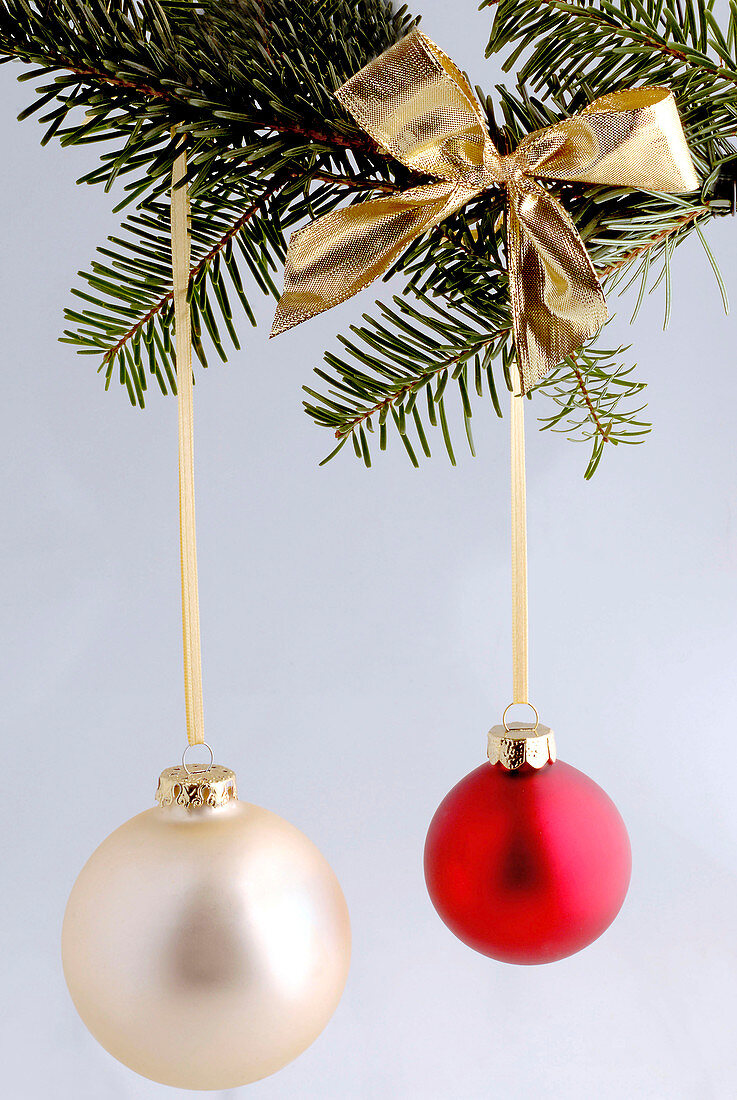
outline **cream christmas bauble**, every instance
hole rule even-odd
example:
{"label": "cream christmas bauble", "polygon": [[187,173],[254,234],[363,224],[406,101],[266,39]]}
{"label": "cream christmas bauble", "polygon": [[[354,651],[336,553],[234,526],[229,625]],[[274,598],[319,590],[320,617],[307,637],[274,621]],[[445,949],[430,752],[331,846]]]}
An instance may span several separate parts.
{"label": "cream christmas bauble", "polygon": [[163,772],[157,794],[159,805],[132,818],[104,840],[85,865],[73,887],[64,917],[62,951],[65,977],[76,1008],[94,1037],[114,1056],[135,1071],[160,1083],[190,1089],[217,1090],[245,1084],[272,1074],[303,1052],[325,1028],[341,997],[350,961],[350,926],[346,904],[335,874],[311,840],[284,819],[258,806],[238,801],[232,771],[214,766],[193,774],[180,767]]}

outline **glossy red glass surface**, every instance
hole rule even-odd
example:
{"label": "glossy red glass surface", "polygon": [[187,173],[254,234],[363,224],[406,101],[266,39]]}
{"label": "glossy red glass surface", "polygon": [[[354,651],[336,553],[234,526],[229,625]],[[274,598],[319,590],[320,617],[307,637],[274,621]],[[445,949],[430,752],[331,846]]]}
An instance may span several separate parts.
{"label": "glossy red glass surface", "polygon": [[631,851],[626,826],[612,801],[596,783],[576,769],[560,761],[536,771],[528,765],[516,772],[486,762],[461,780],[443,800],[432,820],[425,845],[425,878],[432,902],[446,925],[467,945],[488,956],[511,963],[534,964],[555,961],[579,951],[601,935],[616,916],[625,898],[631,874]]}

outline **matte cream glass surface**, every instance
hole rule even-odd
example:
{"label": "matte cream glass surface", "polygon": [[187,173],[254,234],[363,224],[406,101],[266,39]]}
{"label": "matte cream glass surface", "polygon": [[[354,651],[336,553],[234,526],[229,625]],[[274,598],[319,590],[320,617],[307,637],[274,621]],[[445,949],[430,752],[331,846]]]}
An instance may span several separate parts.
{"label": "matte cream glass surface", "polygon": [[134,817],[109,836],[92,855],[75,882],[67,907],[61,936],[65,979],[79,1014],[96,1039],[119,1060],[142,1075],[173,1087],[216,1090],[238,1086],[272,1074],[298,1056],[322,1032],[338,1003],[347,977],[350,955],[350,927],[346,904],[334,872],[310,840],[285,820],[260,807],[235,800],[217,808],[156,807]]}

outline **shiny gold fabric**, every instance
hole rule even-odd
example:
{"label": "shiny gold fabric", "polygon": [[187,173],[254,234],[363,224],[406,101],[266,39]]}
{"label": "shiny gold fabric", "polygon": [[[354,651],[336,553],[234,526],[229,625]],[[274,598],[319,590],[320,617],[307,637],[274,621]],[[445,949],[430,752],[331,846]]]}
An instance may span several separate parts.
{"label": "shiny gold fabric", "polygon": [[511,155],[501,156],[490,138],[485,115],[465,77],[444,53],[416,29],[360,71],[336,92],[337,98],[383,149],[414,171],[434,177],[433,182],[331,212],[293,235],[286,260],[284,290],[273,322],[273,336],[349,298],[386,271],[415,237],[435,226],[489,188],[502,185],[507,191],[508,268],[515,340],[523,393],[598,330],[608,317],[603,292],[578,231],[561,205],[537,182],[537,178],[639,188],[650,191],[688,192],[699,186],[671,92],[658,86],[615,92],[597,99],[578,115],[526,136]]}

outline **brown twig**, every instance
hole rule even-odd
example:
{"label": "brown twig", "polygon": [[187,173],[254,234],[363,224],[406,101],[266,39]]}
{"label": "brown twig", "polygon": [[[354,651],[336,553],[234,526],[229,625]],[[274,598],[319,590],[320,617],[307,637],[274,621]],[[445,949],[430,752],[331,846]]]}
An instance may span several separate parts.
{"label": "brown twig", "polygon": [[113,76],[108,73],[90,68],[77,66],[70,60],[61,56],[57,58],[58,68],[67,70],[81,77],[129,90],[135,90],[147,98],[156,98],[172,103],[180,102],[177,98],[159,89]]}
{"label": "brown twig", "polygon": [[575,356],[570,356],[570,363],[577,380],[578,385],[585,403],[589,409],[592,418],[598,432],[601,436],[604,442],[610,442],[610,429],[605,429],[598,416],[594,405],[592,401],[582,375],[576,363]]}
{"label": "brown twig", "polygon": [[[364,191],[379,191],[387,193],[394,193],[400,189],[397,185],[387,181],[382,182],[369,180],[365,181],[337,175],[325,172],[310,173],[310,179],[337,184],[353,190]],[[293,178],[303,178],[294,171]]]}

